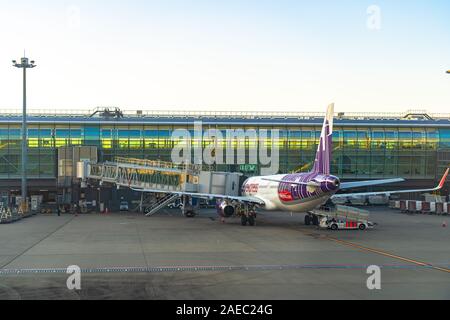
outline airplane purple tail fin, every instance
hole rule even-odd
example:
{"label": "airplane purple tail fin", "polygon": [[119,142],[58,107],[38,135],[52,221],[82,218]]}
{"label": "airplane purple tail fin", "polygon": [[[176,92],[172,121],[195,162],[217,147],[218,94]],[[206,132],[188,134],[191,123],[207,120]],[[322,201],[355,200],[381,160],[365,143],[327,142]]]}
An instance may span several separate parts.
{"label": "airplane purple tail fin", "polygon": [[332,139],[334,119],[334,104],[332,104],[328,107],[325,120],[323,126],[318,149],[313,169],[313,173],[324,174],[330,175],[331,171],[332,147]]}

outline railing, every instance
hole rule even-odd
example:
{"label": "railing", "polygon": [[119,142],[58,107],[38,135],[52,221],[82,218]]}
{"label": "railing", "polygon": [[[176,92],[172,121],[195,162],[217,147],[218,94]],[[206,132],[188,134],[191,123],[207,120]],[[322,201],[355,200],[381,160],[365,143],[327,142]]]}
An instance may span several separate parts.
{"label": "railing", "polygon": [[312,212],[320,216],[325,216],[331,218],[331,217],[345,219],[345,220],[362,221],[369,221],[370,212],[369,211],[347,206],[337,205],[336,207],[330,210],[317,209]]}
{"label": "railing", "polygon": [[[292,118],[299,119],[322,118],[326,115],[322,112],[313,112],[309,111],[301,112],[292,112],[288,111],[282,112],[250,111],[205,111],[167,110],[121,110],[125,118],[194,118],[198,119],[205,118],[228,118],[251,119],[264,119],[283,118],[287,119]],[[450,119],[450,113],[429,113],[425,110],[409,110],[405,112],[354,112],[336,113],[336,117],[340,119],[403,119],[411,114],[428,116],[434,119]],[[96,112],[104,111],[104,108],[96,108],[93,110],[66,110],[59,108],[53,109],[28,109],[28,116],[44,117],[58,117],[79,118],[77,117],[87,118]],[[20,109],[1,109],[0,116],[7,117],[16,117],[21,115]],[[284,109],[282,108],[273,108],[276,109]]]}
{"label": "railing", "polygon": [[148,167],[151,168],[166,169],[173,170],[197,172],[198,174],[201,170],[202,166],[198,165],[187,164],[176,164],[172,162],[157,161],[153,160],[140,159],[120,157],[116,157],[115,161],[119,164],[126,164],[130,165],[141,166],[144,168]]}
{"label": "railing", "polygon": [[161,199],[160,199],[154,204],[146,210],[146,217],[151,216],[153,215],[171,203],[175,202],[180,196],[179,195],[169,194],[168,195]]}
{"label": "railing", "polygon": [[195,165],[178,165],[168,162],[147,160],[118,157],[115,162],[111,162],[95,164],[90,164],[89,169],[88,178],[114,184],[120,186],[141,189],[152,189],[166,191],[183,191],[198,192],[198,186],[189,182],[188,176],[198,176],[201,171],[201,166]]}

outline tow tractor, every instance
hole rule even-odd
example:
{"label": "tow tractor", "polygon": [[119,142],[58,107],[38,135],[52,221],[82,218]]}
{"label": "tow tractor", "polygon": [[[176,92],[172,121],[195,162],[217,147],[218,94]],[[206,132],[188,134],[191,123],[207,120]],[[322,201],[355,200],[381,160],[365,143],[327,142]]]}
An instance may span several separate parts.
{"label": "tow tractor", "polygon": [[376,227],[374,223],[369,221],[369,217],[370,213],[368,211],[350,207],[338,205],[334,208],[325,210],[324,209],[318,210],[311,212],[318,217],[319,221],[319,228],[330,229],[334,231],[341,230],[360,230],[362,231]]}

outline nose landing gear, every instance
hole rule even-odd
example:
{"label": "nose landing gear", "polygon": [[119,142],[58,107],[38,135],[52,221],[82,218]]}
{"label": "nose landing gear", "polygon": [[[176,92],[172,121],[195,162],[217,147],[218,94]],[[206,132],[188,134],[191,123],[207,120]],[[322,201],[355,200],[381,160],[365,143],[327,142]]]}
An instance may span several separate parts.
{"label": "nose landing gear", "polygon": [[247,226],[247,225],[251,226],[255,226],[256,224],[256,218],[257,214],[256,211],[254,207],[246,206],[240,210],[241,220],[242,227],[243,226]]}
{"label": "nose landing gear", "polygon": [[309,214],[305,216],[305,225],[308,226],[312,225],[317,226],[319,225],[319,219],[317,215]]}
{"label": "nose landing gear", "polygon": [[255,226],[256,224],[256,217],[252,215],[248,216],[245,216],[245,215],[241,217],[241,222],[242,226],[247,226],[247,223],[250,226]]}

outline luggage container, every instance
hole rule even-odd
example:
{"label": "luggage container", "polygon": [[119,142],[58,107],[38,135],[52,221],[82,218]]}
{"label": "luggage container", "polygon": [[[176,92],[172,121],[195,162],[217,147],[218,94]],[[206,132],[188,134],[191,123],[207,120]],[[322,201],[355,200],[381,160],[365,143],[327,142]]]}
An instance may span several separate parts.
{"label": "luggage container", "polygon": [[396,202],[394,201],[390,201],[389,204],[389,208],[391,209],[395,209],[396,208],[395,204],[396,206]]}
{"label": "luggage container", "polygon": [[423,202],[422,209],[422,213],[425,214],[429,214],[431,211],[431,203],[429,202]]}
{"label": "luggage container", "polygon": [[436,214],[437,210],[437,203],[433,202],[425,202],[427,203],[426,210],[425,209],[421,211],[425,214]]}
{"label": "luggage container", "polygon": [[395,201],[395,209],[400,209],[400,201]]}
{"label": "luggage container", "polygon": [[419,214],[422,210],[423,202],[421,201],[416,201],[416,212],[419,212]]}
{"label": "luggage container", "polygon": [[414,213],[417,211],[417,201],[407,201],[407,212]]}
{"label": "luggage container", "polygon": [[408,202],[404,200],[403,200],[399,202],[400,206],[400,209],[402,213],[406,213],[408,210]]}
{"label": "luggage container", "polygon": [[430,212],[428,213],[432,214],[436,214],[436,202],[431,202],[430,205]]}
{"label": "luggage container", "polygon": [[436,203],[436,214],[440,215],[444,214],[444,203],[439,202],[441,203]]}
{"label": "luggage container", "polygon": [[365,206],[369,204],[369,201],[367,197],[364,197],[360,196],[362,197],[349,197],[350,201],[352,205],[361,206]]}
{"label": "luggage container", "polygon": [[389,198],[383,195],[381,196],[369,196],[367,200],[369,205],[387,205],[389,202]]}
{"label": "luggage container", "polygon": [[348,201],[348,199],[346,198],[336,198],[332,199],[333,204],[338,205],[345,205]]}

